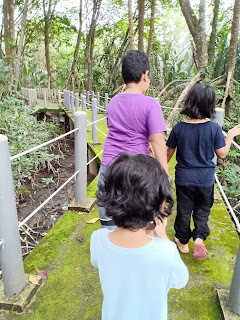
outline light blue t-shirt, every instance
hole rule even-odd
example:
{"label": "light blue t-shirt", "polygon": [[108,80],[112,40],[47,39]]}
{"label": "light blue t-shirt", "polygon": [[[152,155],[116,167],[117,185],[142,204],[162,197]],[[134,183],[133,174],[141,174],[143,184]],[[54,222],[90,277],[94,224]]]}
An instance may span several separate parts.
{"label": "light blue t-shirt", "polygon": [[119,247],[111,243],[108,237],[109,230],[104,228],[96,231],[92,234],[90,247],[91,251],[91,261],[94,266],[99,269],[99,273],[102,290],[104,296],[102,310],[102,320],[167,320],[167,295],[170,288],[175,288],[179,289],[185,286],[188,280],[188,272],[187,268],[181,259],[175,244],[169,240],[157,238],[153,238],[149,244],[139,248],[125,248]]}

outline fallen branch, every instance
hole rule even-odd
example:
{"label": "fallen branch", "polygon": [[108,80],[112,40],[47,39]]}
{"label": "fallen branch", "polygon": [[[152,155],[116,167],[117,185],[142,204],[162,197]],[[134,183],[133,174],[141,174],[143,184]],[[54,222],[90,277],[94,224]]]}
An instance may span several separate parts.
{"label": "fallen branch", "polygon": [[173,83],[178,82],[188,82],[189,80],[188,79],[184,80],[178,79],[176,79],[172,81],[165,86],[160,92],[158,96],[159,98]]}
{"label": "fallen branch", "polygon": [[188,93],[191,88],[201,79],[201,74],[199,71],[196,76],[187,84],[185,88],[180,95],[178,99],[173,108],[173,109],[169,115],[166,122],[168,130],[170,130],[171,127],[172,129],[172,124],[174,116],[180,104],[181,104],[185,97]]}
{"label": "fallen branch", "polygon": [[169,98],[170,97],[174,95],[178,92],[184,90],[187,84],[185,82],[184,84],[180,84],[170,90],[162,100],[161,102],[162,106]]}

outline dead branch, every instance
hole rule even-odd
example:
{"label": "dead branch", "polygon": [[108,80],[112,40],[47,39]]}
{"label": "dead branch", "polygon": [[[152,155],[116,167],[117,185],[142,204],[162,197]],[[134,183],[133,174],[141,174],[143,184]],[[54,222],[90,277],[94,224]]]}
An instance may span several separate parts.
{"label": "dead branch", "polygon": [[185,82],[184,84],[180,84],[175,87],[172,88],[164,97],[161,102],[163,105],[169,98],[169,97],[173,96],[175,94],[180,91],[184,90],[187,84]]}
{"label": "dead branch", "polygon": [[172,124],[175,113],[179,106],[182,102],[189,91],[201,78],[201,74],[199,71],[196,76],[190,81],[180,95],[172,110],[167,119],[167,122],[166,120],[168,131],[172,126]]}
{"label": "dead branch", "polygon": [[158,96],[158,97],[162,97],[161,96],[173,83],[178,82],[187,82],[191,80],[189,80],[185,79],[187,80],[176,79],[172,81],[165,86],[160,92]]}

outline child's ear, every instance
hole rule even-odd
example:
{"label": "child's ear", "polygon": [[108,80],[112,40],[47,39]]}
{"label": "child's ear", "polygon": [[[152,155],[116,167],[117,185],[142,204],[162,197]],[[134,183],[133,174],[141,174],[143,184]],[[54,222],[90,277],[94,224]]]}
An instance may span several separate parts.
{"label": "child's ear", "polygon": [[149,70],[147,70],[143,75],[143,79],[145,82],[149,80]]}

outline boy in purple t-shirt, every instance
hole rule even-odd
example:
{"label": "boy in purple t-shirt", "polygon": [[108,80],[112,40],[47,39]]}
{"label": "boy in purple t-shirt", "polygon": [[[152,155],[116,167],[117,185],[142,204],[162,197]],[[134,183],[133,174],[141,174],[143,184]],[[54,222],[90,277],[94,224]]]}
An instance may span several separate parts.
{"label": "boy in purple t-shirt", "polygon": [[[104,177],[107,167],[123,152],[128,152],[131,154],[149,154],[149,139],[150,141],[156,158],[160,163],[164,169],[168,172],[168,168],[166,152],[166,146],[164,136],[164,131],[166,131],[166,127],[162,111],[158,102],[153,98],[144,95],[150,84],[149,74],[150,68],[148,58],[144,53],[137,50],[129,50],[122,60],[122,76],[127,88],[124,93],[120,93],[111,100],[107,108],[107,123],[109,131],[104,146],[102,161],[99,173],[98,184],[98,189],[104,182]],[[102,227],[107,227],[112,230],[114,226],[112,220],[106,214],[104,207],[99,207],[99,214]]]}

